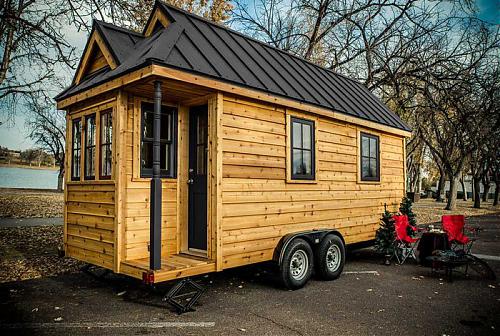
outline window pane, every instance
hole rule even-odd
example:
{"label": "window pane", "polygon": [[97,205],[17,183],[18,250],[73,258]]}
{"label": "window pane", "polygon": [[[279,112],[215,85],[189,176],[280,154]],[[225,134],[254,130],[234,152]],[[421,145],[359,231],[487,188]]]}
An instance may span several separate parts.
{"label": "window pane", "polygon": [[362,156],[369,156],[369,138],[365,136],[362,136],[361,141],[361,148]]}
{"label": "window pane", "polygon": [[78,121],[74,121],[73,126],[73,149],[79,149],[81,145],[80,138],[81,140],[81,127],[80,120],[76,120]]}
{"label": "window pane", "polygon": [[370,177],[377,177],[377,163],[376,159],[370,159]]}
{"label": "window pane", "polygon": [[370,157],[372,158],[376,158],[377,156],[377,143],[376,145],[377,140],[374,138],[370,138]]}
{"label": "window pane", "polygon": [[[176,110],[175,108],[162,106],[160,117],[160,161],[161,177],[173,177],[175,170],[175,162],[171,161],[175,158],[172,151],[175,150],[172,143],[175,136],[174,131],[174,122]],[[147,177],[151,176],[151,171],[153,164],[154,111],[154,105],[150,103],[142,103],[142,122],[141,155],[141,177]]]}
{"label": "window pane", "polygon": [[101,152],[101,174],[103,177],[106,176],[110,176],[111,174],[111,145],[106,145],[102,147]]}
{"label": "window pane", "polygon": [[201,116],[198,116],[197,121],[197,144],[205,144],[207,141],[207,137],[206,132],[207,128],[206,123],[206,119]]}
{"label": "window pane", "polygon": [[312,173],[312,160],[311,153],[310,151],[306,151],[304,150],[302,154],[303,156],[303,164],[304,170],[303,174],[311,175]]}
{"label": "window pane", "polygon": [[143,137],[148,138],[153,138],[153,115],[154,114],[145,112],[143,118],[144,116],[144,124]]}
{"label": "window pane", "polygon": [[152,143],[148,142],[143,142],[142,145],[142,156],[141,154],[142,160],[142,167],[144,168],[151,169],[152,167]]}
{"label": "window pane", "polygon": [[206,175],[206,169],[207,157],[206,148],[204,144],[201,144],[196,147],[197,154],[196,161],[197,166],[196,167],[196,171],[197,175]]}
{"label": "window pane", "polygon": [[292,174],[295,175],[299,174],[303,174],[303,170],[304,170],[302,162],[302,150],[298,149],[293,149],[292,156]]}
{"label": "window pane", "polygon": [[107,144],[112,142],[112,122],[111,113],[103,113],[105,114],[101,114],[101,144]]}
{"label": "window pane", "polygon": [[303,141],[302,148],[307,149],[311,149],[311,140],[312,136],[311,131],[311,126],[307,124],[303,124],[302,127],[302,137]]}
{"label": "window pane", "polygon": [[160,144],[160,169],[164,170],[168,170],[169,169],[169,165],[168,161],[169,157],[169,149],[170,149],[169,145],[168,145],[164,143]]}
{"label": "window pane", "polygon": [[73,153],[73,157],[72,162],[73,160],[72,171],[72,177],[79,178],[80,176],[80,150],[74,150]]}
{"label": "window pane", "polygon": [[170,141],[170,128],[171,122],[170,118],[171,118],[170,114],[162,114],[160,120],[161,126],[160,137],[163,141],[164,140]]}
{"label": "window pane", "polygon": [[87,177],[91,177],[95,176],[94,155],[95,157],[95,147],[91,147],[87,148],[85,153],[86,157],[85,164],[85,176]]}
{"label": "window pane", "polygon": [[361,169],[362,177],[370,177],[369,163],[369,159],[367,158],[362,158],[361,165]]}
{"label": "window pane", "polygon": [[292,146],[295,148],[302,148],[301,126],[301,124],[297,122],[292,122]]}
{"label": "window pane", "polygon": [[91,146],[95,145],[95,116],[87,118],[86,125],[86,136],[87,146]]}

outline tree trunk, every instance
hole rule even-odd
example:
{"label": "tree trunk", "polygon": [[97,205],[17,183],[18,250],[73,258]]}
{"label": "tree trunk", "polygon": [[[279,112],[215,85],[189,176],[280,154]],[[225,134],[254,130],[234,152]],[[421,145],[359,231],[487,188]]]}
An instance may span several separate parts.
{"label": "tree trunk", "polygon": [[59,191],[63,191],[64,173],[64,165],[63,165],[61,166],[60,167],[58,177],[58,181],[57,190]]}
{"label": "tree trunk", "polygon": [[495,186],[495,190],[493,204],[495,206],[499,204],[500,185],[500,180],[497,180]]}
{"label": "tree trunk", "polygon": [[440,179],[439,179],[437,192],[436,201],[439,202],[443,202],[444,199],[443,194],[445,192],[443,192],[445,185],[445,173],[441,171],[440,175]]}
{"label": "tree trunk", "polygon": [[460,180],[460,181],[462,188],[463,194],[463,198],[461,198],[465,201],[467,201],[468,200],[466,187],[465,184],[465,183],[463,176]]}
{"label": "tree trunk", "polygon": [[474,195],[474,208],[480,208],[481,201],[480,190],[480,182],[479,178],[475,177],[473,177]]}
{"label": "tree trunk", "polygon": [[483,186],[483,193],[482,198],[483,202],[486,202],[488,199],[488,195],[490,187],[490,182],[489,178],[483,178],[483,182],[482,180]]}
{"label": "tree trunk", "polygon": [[471,198],[474,203],[475,200],[475,191],[474,182],[474,178],[471,184]]}
{"label": "tree trunk", "polygon": [[449,195],[446,207],[444,208],[447,210],[455,210],[456,206],[457,197],[457,193],[458,177],[456,176],[450,176],[450,186]]}

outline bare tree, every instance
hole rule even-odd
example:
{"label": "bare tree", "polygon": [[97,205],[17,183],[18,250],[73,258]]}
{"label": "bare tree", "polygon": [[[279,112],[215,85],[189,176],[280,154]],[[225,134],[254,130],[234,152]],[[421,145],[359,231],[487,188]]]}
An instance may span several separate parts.
{"label": "bare tree", "polygon": [[0,0],[0,47],[2,51],[0,67],[0,106],[5,115],[1,116],[8,121],[20,105],[32,97],[46,91],[49,82],[54,83],[59,82],[58,67],[62,66],[71,68],[75,66],[76,59],[74,49],[65,40],[63,29],[68,9],[64,6],[60,6],[62,0],[47,0],[43,2],[31,0]]}
{"label": "bare tree", "polygon": [[55,109],[51,103],[42,97],[38,99],[34,98],[30,100],[30,117],[27,122],[30,133],[29,137],[42,149],[51,154],[54,158],[56,163],[59,167],[57,190],[61,191],[63,187],[64,176],[65,172],[65,145],[66,127],[65,112]]}
{"label": "bare tree", "polygon": [[[67,0],[71,15],[72,20],[79,30],[84,30],[91,31],[93,18],[108,22],[138,31],[142,31],[150,15],[152,9],[156,0]],[[210,20],[221,23],[227,20],[233,7],[229,0],[163,0],[164,2],[205,17]]]}

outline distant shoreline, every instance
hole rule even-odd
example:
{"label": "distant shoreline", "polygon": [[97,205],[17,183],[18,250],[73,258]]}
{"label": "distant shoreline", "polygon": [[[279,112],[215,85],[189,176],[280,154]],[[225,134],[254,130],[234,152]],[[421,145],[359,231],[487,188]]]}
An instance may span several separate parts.
{"label": "distant shoreline", "polygon": [[4,187],[0,187],[0,192],[5,193],[3,192],[16,193],[63,193],[63,191],[59,191],[56,189],[50,189],[24,188],[20,188]]}
{"label": "distant shoreline", "polygon": [[13,168],[22,168],[40,170],[52,170],[57,171],[59,168],[57,166],[53,167],[42,166],[38,167],[39,166],[33,166],[18,164],[12,164],[0,163],[0,167]]}

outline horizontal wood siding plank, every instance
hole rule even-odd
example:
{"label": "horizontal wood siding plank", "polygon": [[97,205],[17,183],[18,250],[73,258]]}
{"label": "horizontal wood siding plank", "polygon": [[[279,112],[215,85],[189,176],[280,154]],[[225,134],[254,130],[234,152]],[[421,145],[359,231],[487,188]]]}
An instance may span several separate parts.
{"label": "horizontal wood siding plank", "polygon": [[[286,182],[286,111],[270,104],[261,104],[241,98],[226,98],[224,102],[223,133],[222,227],[223,257],[224,268],[238,266],[271,259],[275,248],[281,238],[288,233],[324,228],[340,230],[347,243],[352,243],[372,239],[380,223],[380,218],[386,203],[390,211],[396,211],[404,191],[403,179],[404,171],[403,138],[380,133],[381,165],[381,183],[358,183],[358,128],[354,125],[321,118],[317,121],[317,183],[303,184]],[[308,118],[299,111],[290,111],[292,115],[297,112],[300,117]]]}

